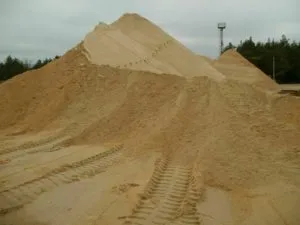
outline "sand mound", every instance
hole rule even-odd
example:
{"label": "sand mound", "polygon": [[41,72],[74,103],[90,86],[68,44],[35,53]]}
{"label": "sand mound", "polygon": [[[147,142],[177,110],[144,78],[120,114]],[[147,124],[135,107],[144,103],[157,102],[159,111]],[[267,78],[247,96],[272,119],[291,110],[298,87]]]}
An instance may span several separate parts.
{"label": "sand mound", "polygon": [[278,85],[269,77],[242,56],[235,50],[231,49],[222,54],[219,59],[213,62],[212,65],[221,72],[228,78],[238,80],[236,81],[246,82],[262,89],[263,90],[273,91],[278,92],[280,89]]}
{"label": "sand mound", "polygon": [[224,76],[208,64],[207,61],[198,57],[192,52],[151,22],[143,18],[136,14],[126,14],[118,20],[108,27],[96,29],[87,35],[84,41],[84,45],[92,63],[99,65],[108,65],[120,68],[126,68],[143,71],[148,71],[156,73],[162,73],[173,74],[187,77],[200,76],[208,76],[213,79],[220,80],[224,79]]}
{"label": "sand mound", "polygon": [[[67,109],[68,105],[82,92],[82,81],[85,77],[80,77],[85,64],[87,61],[80,52],[76,48],[66,53],[63,57],[50,63],[41,69],[27,72],[3,83],[1,86],[0,92],[2,97],[0,103],[1,112],[0,119],[1,120],[0,127],[3,128],[15,126],[16,132],[24,132],[37,129],[42,129],[45,125],[50,123],[58,118],[60,112]],[[18,127],[23,127],[20,131]]]}
{"label": "sand mound", "polygon": [[226,51],[220,56],[220,57],[218,61],[224,64],[236,65],[250,67],[256,67],[246,59],[239,53],[234,49],[230,49]]}
{"label": "sand mound", "polygon": [[[116,218],[126,218],[127,222],[136,222],[140,224],[180,224],[209,224],[254,224],[266,224],[271,221],[275,224],[297,224],[299,203],[292,200],[300,198],[299,157],[300,136],[299,101],[296,97],[284,96],[270,92],[275,91],[278,86],[236,52],[228,51],[218,60],[213,62],[195,54],[148,20],[136,14],[126,14],[111,25],[99,24],[85,37],[84,41],[59,59],[38,70],[32,71],[5,82],[0,86],[0,124],[1,132],[6,135],[49,131],[54,134],[48,138],[14,147],[6,147],[13,144],[7,141],[0,145],[0,155],[9,156],[15,152],[30,152],[35,161],[40,158],[31,152],[43,154],[39,147],[46,144],[57,147],[55,153],[43,153],[60,157],[60,152],[68,151],[68,146],[92,144],[98,148],[118,144],[122,146],[66,166],[44,174],[41,170],[43,177],[14,187],[15,191],[26,187],[29,194],[32,187],[48,182],[48,178],[64,177],[69,182],[76,182],[67,176],[83,171],[88,176],[104,173],[96,179],[108,185],[130,171],[140,171],[143,160],[151,158],[157,159],[152,171],[144,172],[148,176],[138,179],[132,175],[128,179],[131,183],[112,189],[118,193],[126,193],[119,198],[109,192],[95,204],[102,209],[100,215],[91,215],[98,221],[85,221],[80,224],[121,224]],[[133,204],[126,189],[144,184],[139,193],[133,192],[137,200]],[[223,198],[213,198],[210,193],[215,189],[224,194],[227,204],[222,204]],[[221,218],[218,209],[222,212],[231,209],[227,214],[229,218]],[[128,211],[125,217],[120,213],[123,206]],[[89,204],[88,209],[100,212],[97,207],[93,208]],[[57,218],[52,224],[62,224]],[[116,162],[125,166],[114,167]]]}

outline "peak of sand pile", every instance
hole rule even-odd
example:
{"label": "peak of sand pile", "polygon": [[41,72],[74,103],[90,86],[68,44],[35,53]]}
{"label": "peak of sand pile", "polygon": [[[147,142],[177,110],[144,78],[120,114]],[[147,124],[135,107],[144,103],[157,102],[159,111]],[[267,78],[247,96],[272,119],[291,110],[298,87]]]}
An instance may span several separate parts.
{"label": "peak of sand pile", "polygon": [[249,84],[253,85],[263,90],[275,92],[278,92],[280,89],[277,83],[273,81],[273,80],[254,65],[250,62],[234,49],[230,49],[225,52],[216,60],[212,62],[212,65],[219,71],[227,77],[227,78],[237,80],[235,81],[245,82]]}
{"label": "peak of sand pile", "polygon": [[107,24],[103,22],[99,22],[94,28],[94,31],[103,29],[108,28],[109,28],[109,24],[108,26]]}
{"label": "peak of sand pile", "polygon": [[159,28],[155,26],[155,24],[151,22],[151,21],[137,13],[124,13],[124,14],[120,16],[117,20],[112,23],[112,25],[118,23],[122,23],[124,29],[130,30],[132,29],[128,27],[139,26],[143,25],[147,26],[151,25],[153,29],[155,27],[159,29]]}
{"label": "peak of sand pile", "polygon": [[224,63],[224,64],[227,63],[233,65],[254,66],[253,67],[255,66],[251,63],[238,52],[237,53],[236,49],[230,49],[226,51],[219,57],[218,61]]}
{"label": "peak of sand pile", "polygon": [[93,63],[99,65],[109,65],[118,68],[126,68],[139,71],[147,71],[156,73],[160,73],[172,74],[186,77],[207,76],[212,79],[221,80],[225,77],[210,65],[203,59],[198,57],[192,52],[156,25],[144,18],[136,14],[125,14],[109,26],[102,29],[97,29],[89,33],[84,40],[84,46],[88,54],[88,59]]}
{"label": "peak of sand pile", "polygon": [[[129,36],[135,40],[139,42],[142,42],[142,44],[149,48],[156,48],[158,44],[160,44],[165,41],[170,39],[174,40],[171,36],[164,31],[158,26],[147,19],[137,14],[129,14],[127,13],[122,16],[110,25],[114,26],[112,27],[116,27],[119,29],[125,34]],[[136,36],[140,35],[140,37]]]}

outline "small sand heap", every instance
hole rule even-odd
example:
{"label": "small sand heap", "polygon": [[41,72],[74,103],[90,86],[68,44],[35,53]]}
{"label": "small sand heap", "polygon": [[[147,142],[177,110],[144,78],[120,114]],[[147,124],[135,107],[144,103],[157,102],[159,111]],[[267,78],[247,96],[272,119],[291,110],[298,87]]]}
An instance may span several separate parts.
{"label": "small sand heap", "polygon": [[274,92],[278,92],[280,89],[278,85],[269,77],[242,56],[234,49],[230,49],[223,53],[218,60],[214,61],[212,64],[215,68],[225,75],[230,79],[232,79],[243,82],[246,82],[260,88],[265,91],[268,90]]}

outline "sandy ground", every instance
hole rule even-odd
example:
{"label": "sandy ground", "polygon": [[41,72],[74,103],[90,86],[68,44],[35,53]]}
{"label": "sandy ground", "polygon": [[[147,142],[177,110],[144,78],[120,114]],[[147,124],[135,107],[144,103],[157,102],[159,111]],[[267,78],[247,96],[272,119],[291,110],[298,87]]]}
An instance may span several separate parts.
{"label": "sandy ground", "polygon": [[300,90],[300,84],[280,84],[280,88],[283,90]]}
{"label": "sandy ground", "polygon": [[[26,149],[26,153],[21,154],[15,151],[1,155],[1,165],[0,178],[2,183],[0,193],[2,210],[1,211],[1,224],[30,224],[49,224],[53,225],[66,224],[127,224],[126,221],[136,221],[146,225],[155,222],[162,224],[167,221],[173,221],[169,224],[251,224],[297,224],[300,218],[296,210],[300,205],[300,191],[298,186],[279,181],[269,185],[250,189],[246,191],[242,189],[233,191],[219,187],[204,185],[203,177],[191,177],[192,171],[191,165],[184,164],[175,156],[164,156],[158,153],[147,152],[136,157],[130,157],[122,145],[117,145],[112,147],[96,146],[82,146],[68,147],[53,151],[45,151],[46,149],[51,150],[51,144],[56,141]],[[286,172],[293,173],[299,177],[299,169],[290,167]],[[187,199],[183,202],[191,207],[175,207],[181,205],[180,199]],[[29,138],[31,142],[40,141],[41,136]]]}
{"label": "sandy ground", "polygon": [[[126,215],[137,201],[137,195],[145,185],[153,170],[154,160],[154,154],[142,156],[139,161],[123,155],[123,150],[122,146],[116,146],[111,148],[107,148],[99,146],[78,146],[60,150],[57,152],[39,152],[29,153],[25,156],[18,156],[13,153],[5,154],[5,161],[2,157],[1,174],[1,207],[5,206],[9,210],[13,210],[21,205],[21,209],[14,213],[3,216],[3,209],[1,218],[2,224],[18,223],[25,218],[24,224],[96,224],[106,224],[113,221],[118,222],[118,218],[109,214],[111,209],[117,210]],[[85,162],[86,158],[91,160]],[[5,169],[9,166],[9,171]]]}
{"label": "sandy ground", "polygon": [[66,224],[75,225],[127,225],[131,224],[148,225],[156,224],[171,225],[201,224],[208,225],[298,225],[300,220],[299,210],[300,206],[300,102],[298,97],[279,94],[280,87],[235,51],[229,51],[216,60],[197,55],[148,20],[136,14],[126,14],[111,24],[99,24],[76,46],[60,58],[39,69],[13,78],[0,86],[0,206],[0,223],[7,225],[27,224],[56,225]]}

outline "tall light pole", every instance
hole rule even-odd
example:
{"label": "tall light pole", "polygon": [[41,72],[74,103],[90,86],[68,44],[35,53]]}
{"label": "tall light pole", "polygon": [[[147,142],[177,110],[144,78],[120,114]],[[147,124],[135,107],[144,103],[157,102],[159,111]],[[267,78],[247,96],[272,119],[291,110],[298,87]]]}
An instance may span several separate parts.
{"label": "tall light pole", "polygon": [[223,31],[226,27],[226,23],[224,22],[220,22],[222,23],[218,23],[218,28],[220,31],[220,56],[222,53],[224,45],[223,38]]}

